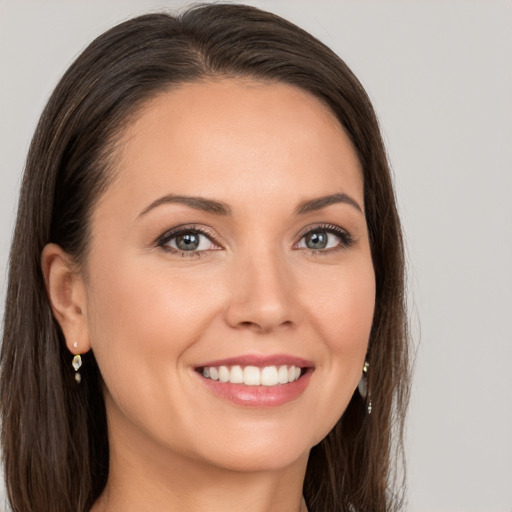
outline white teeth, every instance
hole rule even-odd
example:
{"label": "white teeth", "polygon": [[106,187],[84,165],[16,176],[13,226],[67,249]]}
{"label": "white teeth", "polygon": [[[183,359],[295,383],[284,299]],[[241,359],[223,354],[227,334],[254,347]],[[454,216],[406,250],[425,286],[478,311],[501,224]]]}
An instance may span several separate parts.
{"label": "white teeth", "polygon": [[219,381],[223,383],[244,384],[248,386],[275,386],[279,384],[285,384],[293,382],[299,378],[301,374],[301,368],[299,367],[282,365],[278,367],[276,366],[268,366],[263,368],[259,368],[255,366],[247,366],[243,368],[237,364],[231,367],[226,366],[214,367],[204,367],[201,374],[206,378]]}
{"label": "white teeth", "polygon": [[247,366],[244,370],[244,383],[247,385],[251,386],[260,385],[260,369],[254,366]]}
{"label": "white teeth", "polygon": [[284,366],[280,366],[278,373],[278,379],[280,384],[285,384],[289,382],[288,377],[288,370],[287,366],[283,365]]}
{"label": "white teeth", "polygon": [[241,367],[239,366],[233,366],[231,369],[229,382],[234,383],[243,383],[244,381],[244,373]]}
{"label": "white teeth", "polygon": [[230,378],[230,374],[229,369],[225,366],[220,366],[219,369],[218,373],[219,375],[219,381],[224,383],[229,382]]}
{"label": "white teeth", "polygon": [[265,386],[274,386],[279,383],[277,367],[273,366],[265,367],[261,372],[261,384]]}

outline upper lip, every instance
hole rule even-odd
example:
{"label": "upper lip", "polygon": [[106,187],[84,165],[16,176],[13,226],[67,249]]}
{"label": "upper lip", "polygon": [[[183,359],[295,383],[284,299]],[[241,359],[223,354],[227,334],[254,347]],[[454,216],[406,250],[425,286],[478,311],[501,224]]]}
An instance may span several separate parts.
{"label": "upper lip", "polygon": [[300,357],[283,354],[263,355],[249,354],[237,356],[205,362],[195,367],[197,368],[227,366],[233,366],[237,365],[242,366],[254,366],[258,367],[275,366],[287,365],[305,368],[314,366],[313,362]]}

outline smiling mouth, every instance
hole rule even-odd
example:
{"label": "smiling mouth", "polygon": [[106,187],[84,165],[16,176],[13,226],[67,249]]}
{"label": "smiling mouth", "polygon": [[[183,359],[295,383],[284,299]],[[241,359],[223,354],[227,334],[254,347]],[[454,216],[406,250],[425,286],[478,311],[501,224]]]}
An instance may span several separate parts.
{"label": "smiling mouth", "polygon": [[276,365],[261,367],[249,365],[246,366],[236,365],[229,366],[225,365],[219,366],[211,366],[199,367],[197,370],[203,377],[220,383],[243,384],[247,386],[262,386],[271,387],[281,385],[289,384],[298,380],[307,372],[308,368],[303,368],[293,365]]}

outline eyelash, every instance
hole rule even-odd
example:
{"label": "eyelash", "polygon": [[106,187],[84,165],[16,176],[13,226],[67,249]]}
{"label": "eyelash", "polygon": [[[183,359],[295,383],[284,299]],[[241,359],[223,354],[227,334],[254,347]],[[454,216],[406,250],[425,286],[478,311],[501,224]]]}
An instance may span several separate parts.
{"label": "eyelash", "polygon": [[211,233],[203,227],[194,225],[187,225],[174,228],[166,232],[159,237],[156,242],[156,246],[167,252],[185,257],[195,257],[197,258],[203,256],[204,250],[200,251],[195,250],[193,251],[183,251],[167,246],[168,243],[175,238],[181,235],[194,233],[205,236],[213,243],[215,243],[213,233]]}
{"label": "eyelash", "polygon": [[308,254],[316,256],[323,256],[350,248],[353,244],[354,240],[348,231],[338,226],[331,224],[320,224],[320,225],[309,227],[299,236],[299,242],[308,234],[316,232],[323,232],[336,235],[340,242],[338,245],[332,248],[324,249],[317,249],[303,248]]}
{"label": "eyelash", "polygon": [[[181,235],[194,233],[207,237],[211,243],[215,244],[213,234],[201,226],[191,225],[186,226],[181,226],[170,230],[161,235],[156,241],[156,246],[167,252],[185,257],[201,257],[209,250],[200,250],[182,251],[178,249],[172,248],[167,245],[173,239]],[[327,249],[317,249],[303,248],[301,249],[312,255],[325,255],[347,249],[353,245],[354,241],[352,237],[347,231],[340,227],[332,224],[321,224],[308,229],[301,234],[297,243],[294,247],[308,234],[316,232],[324,232],[336,235],[341,242],[335,247]]]}

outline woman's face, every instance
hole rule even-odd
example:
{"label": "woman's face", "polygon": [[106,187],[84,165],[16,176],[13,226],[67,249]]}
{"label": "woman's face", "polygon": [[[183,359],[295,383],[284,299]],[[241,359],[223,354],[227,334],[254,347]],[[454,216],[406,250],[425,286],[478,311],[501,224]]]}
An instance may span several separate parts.
{"label": "woman's face", "polygon": [[92,217],[92,236],[85,283],[87,297],[86,328],[81,344],[91,345],[103,376],[111,445],[116,453],[127,450],[142,457],[179,457],[236,470],[267,470],[284,467],[300,459],[330,431],[345,409],[360,379],[374,311],[375,283],[364,211],[362,171],[351,143],[333,114],[316,98],[290,85],[227,80],[181,86],[150,101],[124,134],[117,155],[115,180],[98,202]]}

